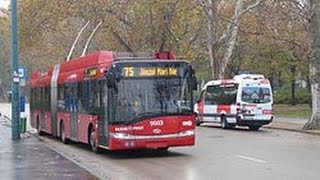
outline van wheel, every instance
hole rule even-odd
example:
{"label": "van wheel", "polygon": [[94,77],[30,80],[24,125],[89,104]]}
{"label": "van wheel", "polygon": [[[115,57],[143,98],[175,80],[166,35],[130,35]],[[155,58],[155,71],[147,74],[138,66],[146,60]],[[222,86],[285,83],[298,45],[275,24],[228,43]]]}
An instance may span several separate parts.
{"label": "van wheel", "polygon": [[60,129],[60,136],[61,142],[65,143],[63,144],[68,144],[68,141],[65,135],[65,131],[64,124],[65,123],[61,122]]}
{"label": "van wheel", "polygon": [[262,126],[256,125],[251,125],[250,127],[249,125],[249,129],[252,131],[256,131],[260,129],[259,128]]}
{"label": "van wheel", "polygon": [[230,129],[233,129],[237,126],[235,124],[229,124]]}
{"label": "van wheel", "polygon": [[96,131],[95,133],[94,128],[90,128],[89,135],[89,145],[90,147],[93,152],[98,154],[99,153],[99,149],[95,141]]}
{"label": "van wheel", "polygon": [[225,116],[222,116],[221,119],[221,125],[222,129],[229,129],[230,127],[229,123],[227,121]]}

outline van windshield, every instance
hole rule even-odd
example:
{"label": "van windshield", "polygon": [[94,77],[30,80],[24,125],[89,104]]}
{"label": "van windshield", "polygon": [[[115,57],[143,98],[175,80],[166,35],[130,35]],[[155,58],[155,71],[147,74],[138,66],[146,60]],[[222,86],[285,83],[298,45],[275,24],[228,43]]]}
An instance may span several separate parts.
{"label": "van windshield", "polygon": [[236,98],[237,94],[238,84],[227,84],[225,85],[218,85],[208,86],[206,90],[206,93],[205,104],[210,105],[226,105],[235,104],[236,102]]}
{"label": "van windshield", "polygon": [[270,88],[266,87],[243,87],[242,89],[242,93],[241,97],[242,101],[250,103],[267,103],[271,102],[271,93]]}

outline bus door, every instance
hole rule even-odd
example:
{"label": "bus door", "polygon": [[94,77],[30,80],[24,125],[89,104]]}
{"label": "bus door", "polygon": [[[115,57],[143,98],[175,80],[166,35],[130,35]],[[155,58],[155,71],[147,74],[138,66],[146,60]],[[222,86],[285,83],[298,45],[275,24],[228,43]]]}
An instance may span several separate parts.
{"label": "bus door", "polygon": [[73,141],[77,141],[78,139],[78,107],[77,88],[77,83],[71,83],[67,84],[67,91],[68,91],[67,95],[68,101],[68,109],[70,120],[69,118],[70,124],[70,131],[71,138]]}
{"label": "bus door", "polygon": [[46,107],[45,109],[46,105],[46,103],[45,96],[46,98],[45,89],[46,88],[42,87],[38,90],[40,90],[41,103],[40,104],[40,120],[39,118],[40,128],[43,130],[45,130],[47,126],[46,120],[45,117],[46,109],[45,111]]}
{"label": "bus door", "polygon": [[58,96],[58,82],[57,84],[58,78],[60,65],[55,65],[54,68],[52,77],[51,82],[51,95],[50,99],[51,103],[51,132],[53,136],[57,136],[57,118]]}
{"label": "bus door", "polygon": [[108,119],[109,114],[108,111],[109,107],[113,107],[111,106],[109,106],[109,94],[111,94],[108,89],[104,80],[100,80],[95,83],[96,88],[98,88],[98,90],[96,93],[100,94],[97,97],[99,109],[98,116],[98,124],[99,144],[104,146],[108,146],[109,142],[108,140],[109,136],[109,128]]}

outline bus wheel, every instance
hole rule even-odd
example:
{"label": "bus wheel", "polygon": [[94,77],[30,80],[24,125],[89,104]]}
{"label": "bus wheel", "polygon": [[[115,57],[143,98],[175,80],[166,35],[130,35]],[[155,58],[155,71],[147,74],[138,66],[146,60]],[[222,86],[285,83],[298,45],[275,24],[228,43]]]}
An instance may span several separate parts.
{"label": "bus wheel", "polygon": [[222,116],[221,119],[221,125],[222,129],[228,129],[229,127],[229,123],[227,121],[225,116]]}
{"label": "bus wheel", "polygon": [[89,135],[89,143],[91,150],[95,153],[99,153],[99,149],[95,141],[96,132],[95,132],[93,128],[90,128]]}
{"label": "bus wheel", "polygon": [[256,125],[251,125],[250,127],[249,125],[249,129],[252,131],[256,131],[260,129],[259,128],[262,126]]}
{"label": "bus wheel", "polygon": [[60,136],[61,142],[64,142],[62,143],[67,144],[68,142],[67,137],[66,139],[65,132],[64,124],[62,121],[60,124]]}
{"label": "bus wheel", "polygon": [[167,152],[169,148],[170,147],[163,147],[156,149],[159,150],[161,152]]}

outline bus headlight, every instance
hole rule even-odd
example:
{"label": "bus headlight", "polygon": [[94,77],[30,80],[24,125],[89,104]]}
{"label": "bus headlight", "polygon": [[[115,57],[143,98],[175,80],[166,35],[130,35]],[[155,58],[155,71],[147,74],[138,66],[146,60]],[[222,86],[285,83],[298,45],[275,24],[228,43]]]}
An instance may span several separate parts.
{"label": "bus headlight", "polygon": [[122,139],[127,140],[134,139],[134,137],[132,135],[124,133],[110,133],[110,136],[117,139]]}
{"label": "bus headlight", "polygon": [[186,131],[181,132],[177,135],[180,137],[193,136],[195,134],[194,130],[188,130]]}

